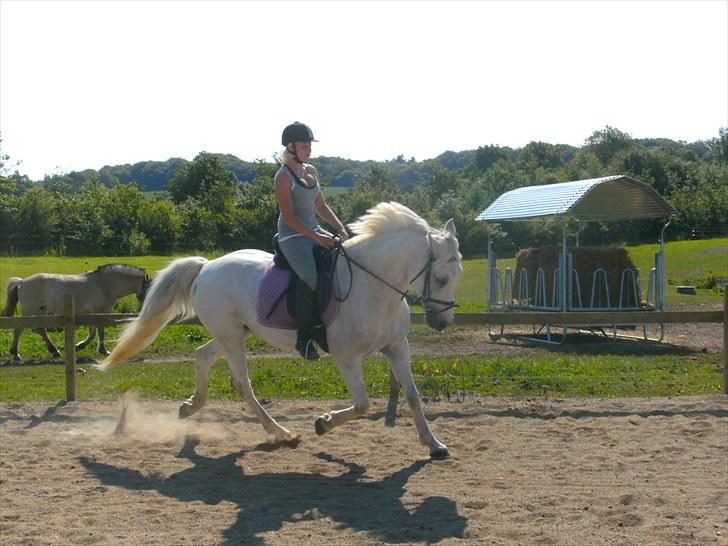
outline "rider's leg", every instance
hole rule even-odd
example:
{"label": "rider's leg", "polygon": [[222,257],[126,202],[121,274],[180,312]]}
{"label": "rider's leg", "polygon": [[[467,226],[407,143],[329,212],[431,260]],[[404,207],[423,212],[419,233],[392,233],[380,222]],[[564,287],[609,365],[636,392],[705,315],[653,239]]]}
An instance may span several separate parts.
{"label": "rider's leg", "polygon": [[313,251],[315,244],[309,239],[302,237],[293,237],[279,242],[281,249],[289,263],[299,277],[301,281],[296,288],[296,314],[295,318],[299,328],[297,335],[296,348],[304,358],[312,360],[318,358],[312,337],[313,328],[320,320],[316,311],[315,294],[317,283],[317,274]]}

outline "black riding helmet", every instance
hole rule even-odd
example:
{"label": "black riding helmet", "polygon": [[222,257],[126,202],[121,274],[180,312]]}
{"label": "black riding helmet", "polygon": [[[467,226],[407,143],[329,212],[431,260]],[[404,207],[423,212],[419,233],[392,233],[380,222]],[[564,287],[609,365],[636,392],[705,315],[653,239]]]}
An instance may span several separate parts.
{"label": "black riding helmet", "polygon": [[310,128],[310,127],[303,123],[297,121],[284,128],[282,135],[282,145],[286,146],[291,143],[296,142],[305,142],[316,141]]}

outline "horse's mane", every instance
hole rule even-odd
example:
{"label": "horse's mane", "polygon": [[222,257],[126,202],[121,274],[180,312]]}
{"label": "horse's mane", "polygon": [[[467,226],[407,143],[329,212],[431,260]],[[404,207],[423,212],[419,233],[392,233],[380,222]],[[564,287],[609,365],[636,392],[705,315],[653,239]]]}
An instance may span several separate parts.
{"label": "horse's mane", "polygon": [[145,269],[136,266],[125,264],[107,264],[99,266],[96,270],[96,272],[101,273],[119,273],[126,274],[134,276],[142,276],[146,274]]}
{"label": "horse's mane", "polygon": [[426,221],[406,206],[396,202],[381,202],[369,210],[357,220],[348,226],[351,231],[357,235],[370,236],[387,232],[417,231],[427,234],[431,229]]}

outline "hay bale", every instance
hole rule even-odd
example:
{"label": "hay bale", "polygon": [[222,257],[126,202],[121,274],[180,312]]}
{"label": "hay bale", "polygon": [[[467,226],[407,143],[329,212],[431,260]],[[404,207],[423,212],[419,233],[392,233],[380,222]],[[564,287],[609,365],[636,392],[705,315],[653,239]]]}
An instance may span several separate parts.
{"label": "hay bale", "polygon": [[[594,271],[602,268],[606,274],[609,297],[608,305],[603,277],[597,280],[597,287],[595,294],[594,307],[619,307],[619,297],[622,272],[627,269],[633,270],[635,278],[639,278],[637,270],[624,248],[599,248],[582,247],[572,249],[573,267],[577,273],[581,290],[581,299],[583,307],[590,307]],[[546,305],[553,306],[553,275],[559,264],[560,247],[552,245],[543,247],[520,249],[516,256],[516,266],[513,279],[513,296],[520,304],[527,304],[520,291],[522,270],[526,269],[528,280],[528,305],[535,305],[537,274],[539,268],[543,269],[545,276]],[[634,307],[635,298],[638,303],[642,300],[637,286],[636,299],[629,276],[626,280],[623,307]],[[578,297],[574,283],[572,298],[574,306],[578,306]],[[543,303],[539,297],[539,306]]]}

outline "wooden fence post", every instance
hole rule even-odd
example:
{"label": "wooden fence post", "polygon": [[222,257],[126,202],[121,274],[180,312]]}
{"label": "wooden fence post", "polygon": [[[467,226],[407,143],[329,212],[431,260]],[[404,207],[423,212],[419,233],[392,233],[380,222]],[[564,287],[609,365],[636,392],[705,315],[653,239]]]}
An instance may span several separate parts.
{"label": "wooden fence post", "polygon": [[724,306],[723,329],[723,341],[724,367],[723,372],[723,383],[724,393],[728,395],[728,285],[724,285]]}
{"label": "wooden fence post", "polygon": [[66,389],[66,401],[75,401],[76,397],[76,385],[75,381],[76,371],[75,330],[75,309],[74,300],[72,295],[66,295],[64,298],[64,317],[63,322],[65,334],[65,343],[64,347],[65,361]]}

